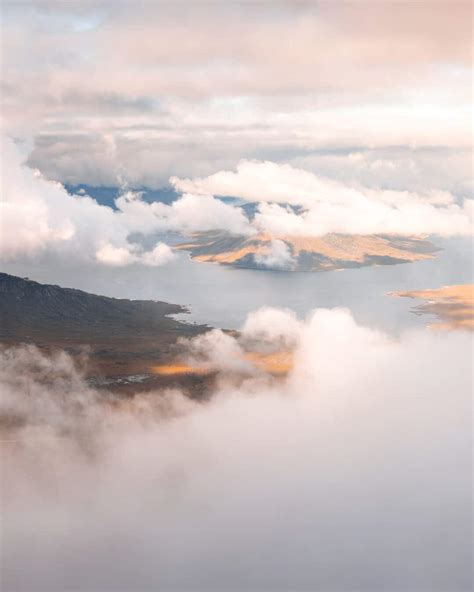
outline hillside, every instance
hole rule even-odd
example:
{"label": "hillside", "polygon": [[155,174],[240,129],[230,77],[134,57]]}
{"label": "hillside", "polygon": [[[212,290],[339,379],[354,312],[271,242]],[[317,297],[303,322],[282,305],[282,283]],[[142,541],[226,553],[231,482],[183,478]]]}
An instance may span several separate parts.
{"label": "hillside", "polygon": [[206,330],[206,327],[184,323],[171,318],[171,314],[186,312],[182,306],[158,301],[148,301],[117,299],[91,294],[79,290],[44,284],[0,272],[0,343],[6,345],[33,344],[45,350],[64,349],[74,356],[83,356],[84,351],[88,352],[87,374],[99,381],[108,377],[125,377],[149,372],[150,368],[158,363],[163,363],[175,355],[177,347],[176,342],[179,337],[191,337]]}
{"label": "hillside", "polygon": [[28,336],[32,337],[42,335],[46,331],[51,334],[58,333],[62,335],[67,332],[71,339],[79,339],[83,336],[112,336],[116,339],[130,336],[153,337],[157,332],[186,334],[192,328],[167,316],[186,311],[183,307],[165,302],[118,299],[86,293],[80,290],[65,288],[54,285],[44,285],[31,280],[0,273],[0,340],[21,340]]}

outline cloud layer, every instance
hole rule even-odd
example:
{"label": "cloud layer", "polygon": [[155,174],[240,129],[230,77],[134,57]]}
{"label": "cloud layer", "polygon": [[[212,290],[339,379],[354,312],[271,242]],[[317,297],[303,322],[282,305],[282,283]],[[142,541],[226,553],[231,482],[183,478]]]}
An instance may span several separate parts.
{"label": "cloud layer", "polygon": [[173,259],[173,254],[169,246],[158,240],[151,249],[145,249],[138,241],[132,241],[133,234],[140,233],[151,236],[170,231],[183,233],[220,228],[239,234],[254,233],[242,211],[213,198],[190,195],[184,195],[170,205],[159,203],[150,204],[143,201],[139,193],[125,192],[116,200],[117,211],[100,205],[87,195],[70,196],[61,184],[46,180],[39,171],[33,171],[23,164],[21,150],[11,139],[5,136],[2,140],[2,177],[3,189],[0,204],[0,257],[4,259],[27,256],[33,258],[41,253],[53,250],[67,257],[76,257],[92,262],[118,266],[136,263],[152,266],[165,264]]}
{"label": "cloud layer", "polygon": [[[172,260],[172,253],[156,234],[221,229],[248,236],[262,231],[274,235],[271,253],[260,257],[259,264],[291,270],[292,258],[277,237],[287,234],[319,236],[328,232],[462,235],[472,234],[471,167],[471,4],[466,2],[438,2],[428,10],[421,4],[329,3],[296,5],[292,2],[201,5],[190,2],[186,14],[170,4],[141,2],[139,11],[127,1],[114,8],[102,1],[56,3],[28,0],[4,3],[2,25],[2,131],[10,137],[31,142],[22,157],[12,155],[16,148],[7,146],[2,157],[6,189],[2,207],[2,257],[14,257],[52,249],[109,265],[139,264],[156,265]],[[164,186],[170,180],[184,195],[173,204],[146,204],[135,190],[121,195],[115,215],[86,197],[72,199],[58,186],[48,185],[46,180],[132,188]],[[242,211],[212,196],[228,194],[261,203],[251,225]],[[39,172],[35,181],[20,165],[20,159]],[[145,248],[135,234],[147,235]],[[301,212],[280,205],[301,205]]]}
{"label": "cloud layer", "polygon": [[[219,332],[208,334],[206,343],[192,343],[190,348],[220,368],[221,380],[212,401],[192,404],[176,393],[150,393],[126,402],[89,388],[64,353],[50,359],[31,349],[7,350],[1,355],[2,413],[15,419],[3,457],[3,578],[6,589],[112,589],[301,590],[414,590],[469,590],[471,574],[471,434],[470,409],[472,340],[468,334],[407,333],[396,341],[379,332],[356,325],[347,310],[317,310],[303,323],[285,311],[268,309],[251,315],[244,329],[245,340],[280,339],[296,348],[294,369],[285,381],[252,374],[237,386],[233,377],[241,351],[239,343]],[[231,348],[233,356],[221,356]]]}
{"label": "cloud layer", "polygon": [[[132,185],[162,186],[169,176],[203,176],[232,167],[242,158],[286,162],[328,175],[339,175],[405,189],[423,188],[428,176],[437,178],[437,185],[451,191],[470,191],[471,28],[472,7],[469,2],[436,2],[428,9],[423,3],[326,2],[317,5],[295,2],[188,4],[186,13],[169,3],[139,2],[139,9],[127,2],[114,7],[100,0],[60,3],[24,0],[3,2],[2,39],[2,109],[8,129],[19,136],[35,137],[30,163],[51,178],[65,182],[117,185],[117,176],[125,173]],[[354,161],[358,154],[366,163]]]}
{"label": "cloud layer", "polygon": [[109,208],[100,205],[93,199],[87,196],[70,196],[61,184],[45,180],[38,171],[33,171],[22,164],[21,150],[9,138],[2,138],[2,194],[0,204],[0,257],[7,259],[24,256],[34,257],[44,251],[53,249],[67,255],[114,265],[120,265],[137,262],[149,265],[159,265],[170,260],[173,256],[168,246],[158,242],[151,251],[145,251],[137,244],[130,243],[128,238],[133,229],[125,217]]}
{"label": "cloud layer", "polygon": [[[275,235],[320,236],[331,232],[353,234],[375,234],[380,233],[410,235],[424,234],[457,235],[470,235],[473,231],[473,203],[470,199],[462,200],[459,205],[453,196],[447,192],[431,190],[422,194],[412,192],[375,189],[353,186],[319,176],[304,170],[272,162],[240,161],[235,171],[221,171],[205,178],[188,179],[170,178],[171,182],[178,191],[188,191],[205,195],[209,194],[238,197],[251,202],[261,202],[254,223],[257,228]],[[303,207],[302,213],[287,208],[284,204]]]}
{"label": "cloud layer", "polygon": [[[473,234],[473,200],[457,200],[448,192],[432,191],[424,194],[353,187],[290,166],[269,162],[242,161],[235,172],[221,171],[207,178],[187,179],[172,178],[171,182],[182,195],[170,204],[143,201],[139,192],[125,191],[115,200],[117,210],[102,206],[86,195],[69,195],[61,184],[47,180],[37,171],[33,171],[23,164],[21,149],[6,136],[3,140],[3,191],[0,204],[1,216],[0,256],[5,259],[25,256],[34,257],[48,250],[108,265],[120,266],[137,263],[152,266],[166,264],[174,258],[170,247],[156,238],[161,233],[174,232],[186,235],[198,231],[224,230],[235,235],[255,235],[263,232],[275,237],[268,252],[257,256],[256,261],[260,266],[291,271],[294,264],[291,252],[279,238],[287,235],[320,236],[328,233],[363,234],[387,233],[404,235],[435,234],[445,236]],[[216,198],[211,194],[231,196],[258,203],[255,215],[251,221],[241,208]],[[136,236],[146,237],[148,242],[155,237],[155,244],[145,249]]]}

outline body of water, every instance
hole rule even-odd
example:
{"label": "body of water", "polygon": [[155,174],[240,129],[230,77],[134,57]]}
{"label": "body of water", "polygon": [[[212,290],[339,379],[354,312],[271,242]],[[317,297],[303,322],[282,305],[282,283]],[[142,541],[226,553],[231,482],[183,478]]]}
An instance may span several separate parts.
{"label": "body of water", "polygon": [[429,319],[409,312],[416,302],[410,299],[393,297],[386,294],[392,291],[437,288],[448,284],[472,283],[472,242],[466,239],[438,240],[434,242],[442,248],[435,259],[406,264],[314,273],[295,273],[236,269],[209,263],[201,263],[191,260],[186,252],[178,251],[176,260],[166,266],[154,268],[137,265],[121,268],[94,266],[57,259],[52,262],[51,257],[32,263],[26,260],[2,264],[2,271],[41,282],[80,289],[93,293],[120,298],[161,300],[186,305],[192,313],[182,318],[218,327],[238,328],[249,312],[263,306],[285,307],[294,310],[301,318],[317,307],[348,307],[359,323],[396,333],[405,328],[425,325]]}

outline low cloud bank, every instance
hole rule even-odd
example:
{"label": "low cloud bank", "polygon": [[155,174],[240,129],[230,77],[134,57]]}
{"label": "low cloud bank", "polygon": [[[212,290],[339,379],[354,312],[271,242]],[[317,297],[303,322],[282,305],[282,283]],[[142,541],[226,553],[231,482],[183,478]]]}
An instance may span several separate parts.
{"label": "low cloud bank", "polygon": [[242,350],[239,341],[218,331],[190,343],[190,352],[221,370],[214,397],[207,403],[190,402],[178,392],[147,393],[128,401],[90,388],[64,352],[48,358],[31,348],[3,351],[0,361],[2,412],[10,428],[4,428],[2,498],[4,512],[2,574],[5,590],[123,589],[200,590],[469,590],[471,580],[471,438],[472,336],[461,332],[440,335],[423,330],[404,334],[399,340],[356,324],[347,310],[316,310],[304,323],[285,310],[263,309],[248,318],[240,339],[294,348],[294,368],[283,381],[256,374],[235,381]]}

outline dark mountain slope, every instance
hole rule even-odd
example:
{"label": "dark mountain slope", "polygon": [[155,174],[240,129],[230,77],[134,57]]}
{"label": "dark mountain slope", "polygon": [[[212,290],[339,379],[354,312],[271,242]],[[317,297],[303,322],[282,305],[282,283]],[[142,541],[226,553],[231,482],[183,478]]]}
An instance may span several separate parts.
{"label": "dark mountain slope", "polygon": [[175,320],[167,315],[185,312],[183,307],[165,302],[118,299],[90,294],[79,290],[41,284],[31,280],[0,273],[0,343],[7,345],[17,345],[21,343],[30,343],[47,350],[61,348],[74,355],[82,354],[85,347],[89,353],[89,376],[123,376],[151,372],[154,365],[164,362],[176,353],[178,337],[189,337],[205,331],[208,327],[189,324]]}
{"label": "dark mountain slope", "polygon": [[18,339],[23,336],[45,331],[52,332],[69,333],[71,337],[83,335],[106,335],[110,337],[129,337],[131,332],[141,335],[154,335],[157,331],[187,334],[193,327],[170,318],[167,315],[186,311],[181,306],[162,302],[118,299],[95,295],[74,289],[64,288],[54,285],[44,285],[31,280],[0,273],[0,339]]}

